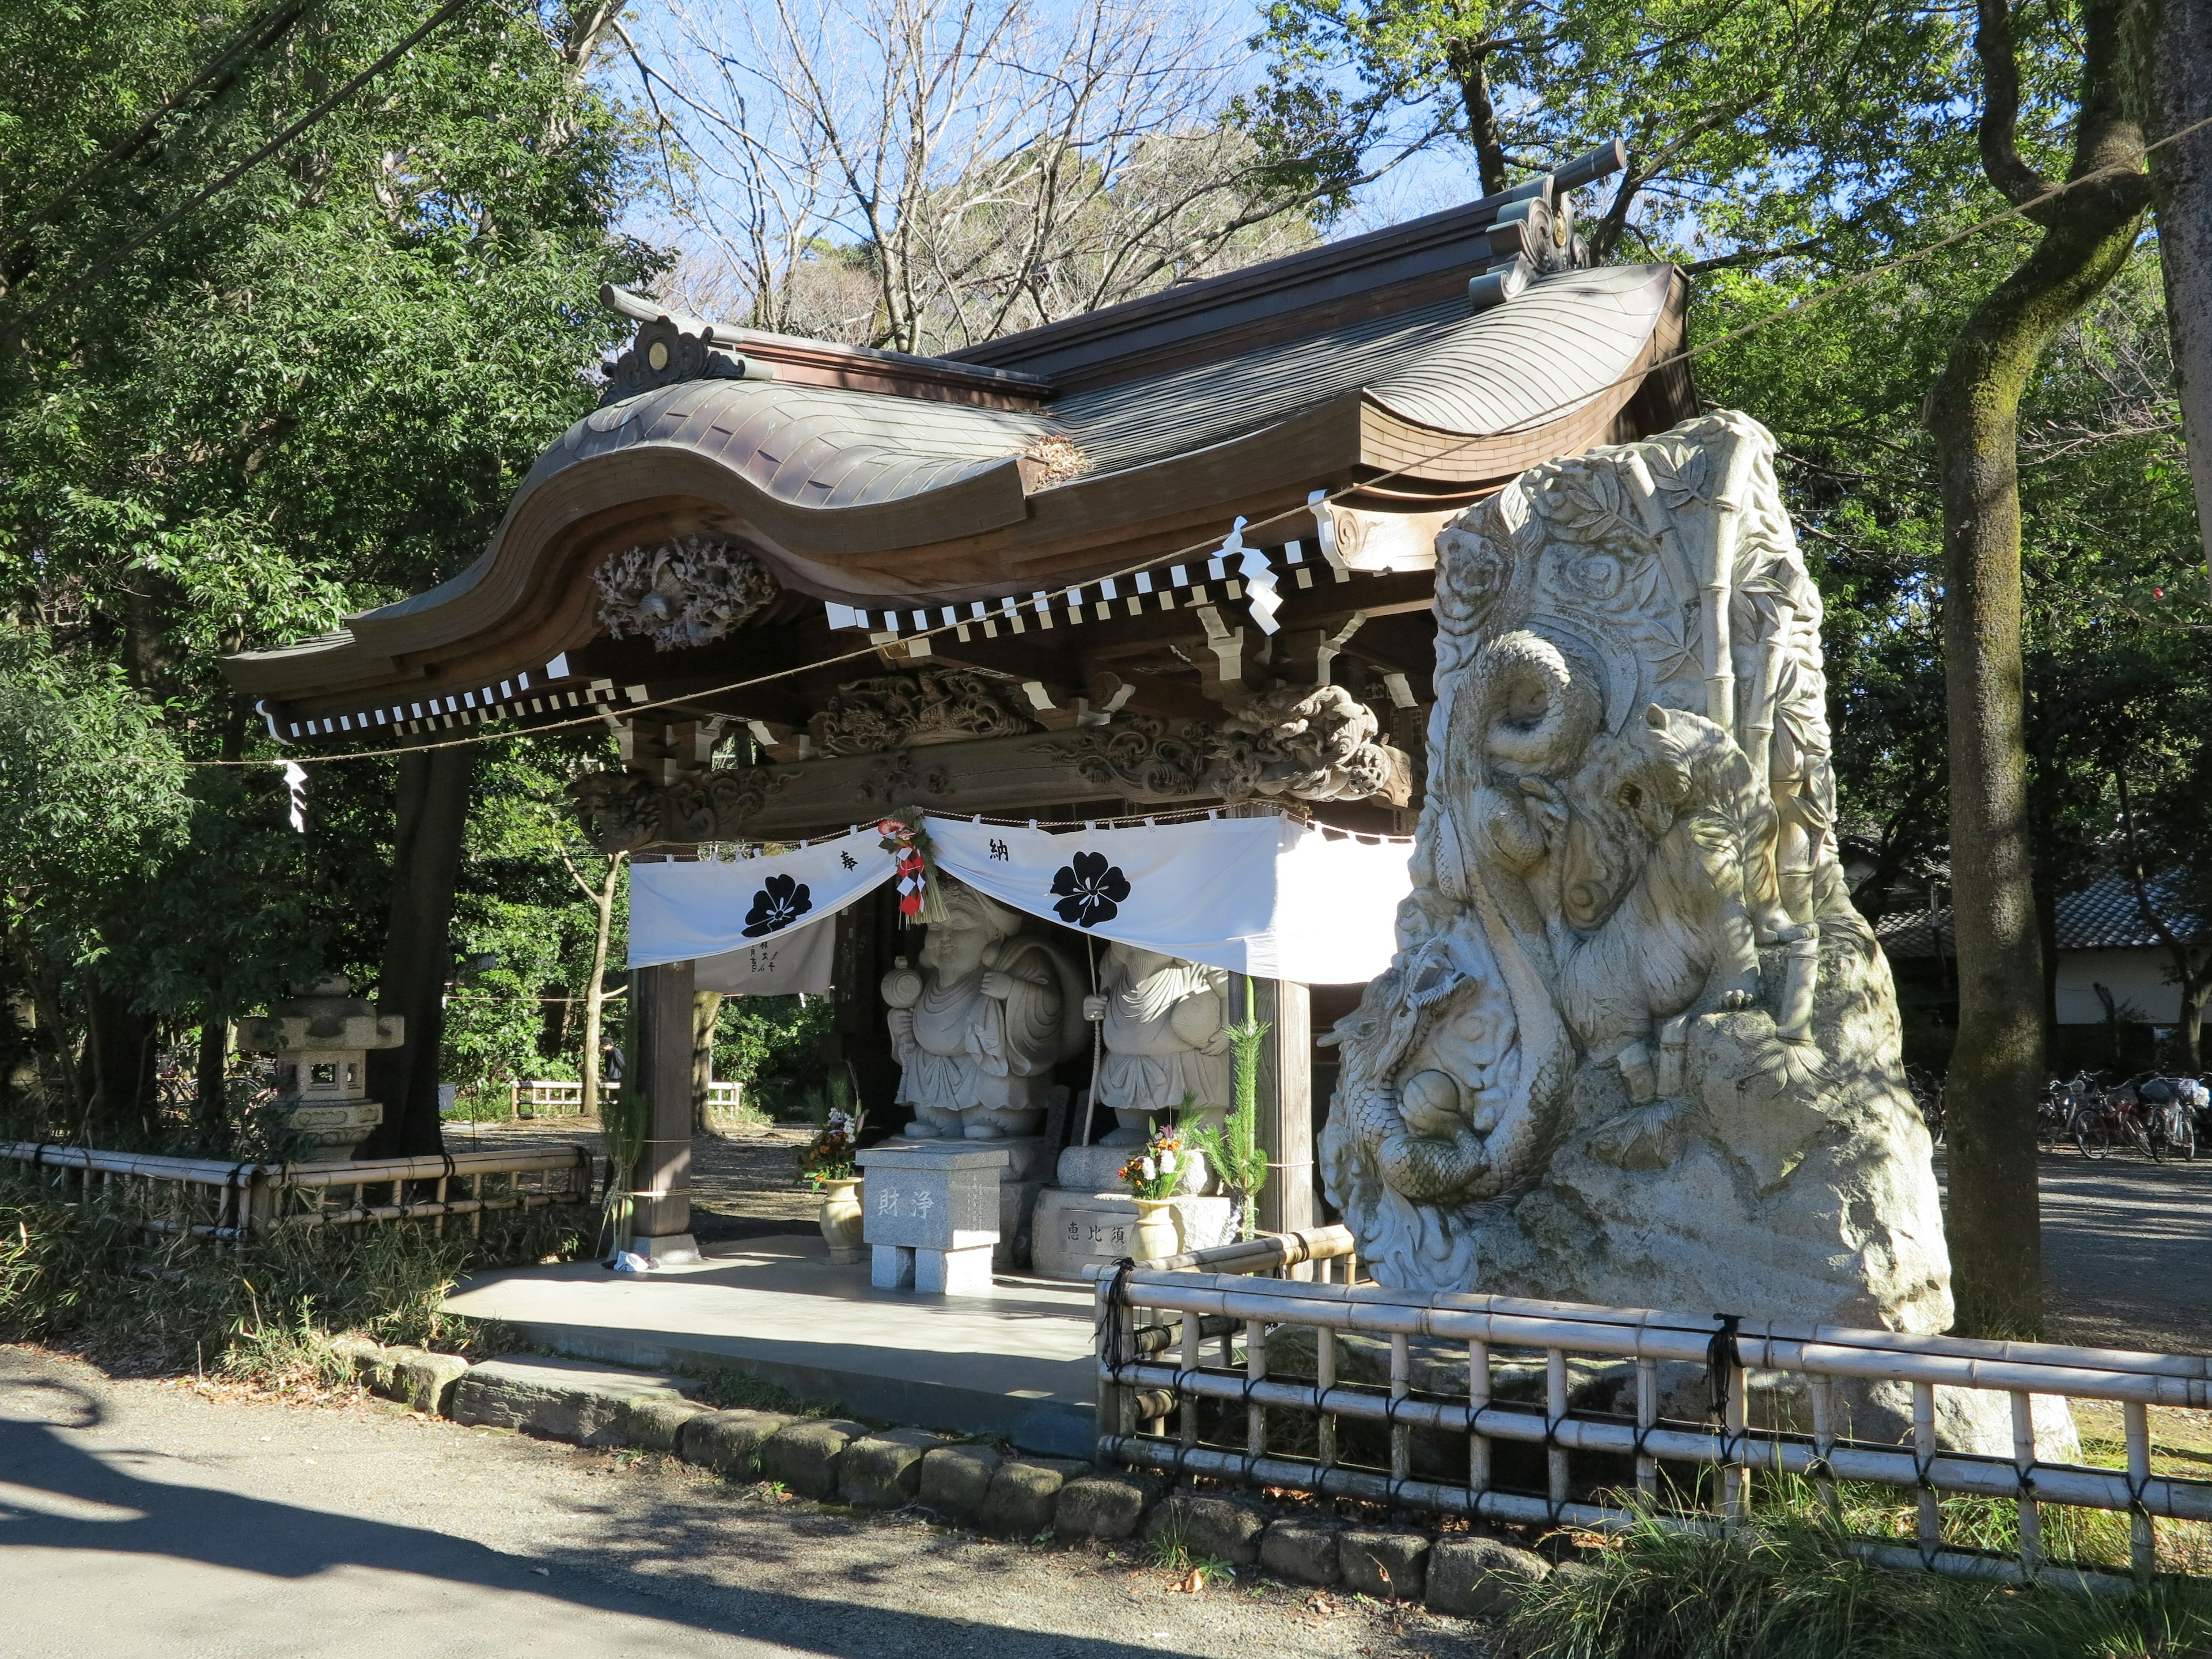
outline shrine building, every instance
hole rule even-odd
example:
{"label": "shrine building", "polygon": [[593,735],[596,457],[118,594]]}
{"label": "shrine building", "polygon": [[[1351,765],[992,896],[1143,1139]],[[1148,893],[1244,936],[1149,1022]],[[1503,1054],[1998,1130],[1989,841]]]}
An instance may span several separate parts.
{"label": "shrine building", "polygon": [[[623,767],[577,780],[577,806],[596,845],[650,860],[845,836],[873,852],[877,818],[910,811],[1006,831],[1230,823],[1260,812],[1368,839],[1410,836],[1419,811],[1434,647],[1434,538],[1455,514],[1546,460],[1660,433],[1698,412],[1682,349],[1686,280],[1671,265],[1589,265],[1571,194],[1622,165],[1614,145],[1510,192],[934,357],[793,338],[679,315],[616,289],[606,302],[638,324],[594,410],[552,443],[522,483],[481,557],[448,582],[290,647],[233,656],[225,670],[295,757],[601,719],[617,733]],[[1262,1194],[1261,1224],[1276,1230],[1316,1219],[1312,1144],[1334,1051],[1314,1046],[1361,988],[1213,951],[1272,1031],[1261,1076],[1263,1136],[1279,1176]],[[833,986],[839,1048],[876,1123],[900,1124],[901,1066],[885,1004],[919,938],[901,926],[898,878],[885,875],[821,919],[812,988]],[[637,1231],[648,1256],[688,1235],[693,994],[708,973],[690,958],[640,966],[633,981],[641,1033],[628,1079],[655,1103]],[[1092,982],[1115,905],[1062,882],[1048,906],[1011,887],[994,898]],[[1093,1038],[1037,1077],[1046,1156],[1085,1133],[1066,1102],[1098,1073]],[[699,925],[750,938],[806,917],[758,910]]]}

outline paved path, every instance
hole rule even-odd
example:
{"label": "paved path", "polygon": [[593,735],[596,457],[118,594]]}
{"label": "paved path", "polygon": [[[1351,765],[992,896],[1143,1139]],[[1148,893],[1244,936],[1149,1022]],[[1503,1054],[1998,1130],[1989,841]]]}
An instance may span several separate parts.
{"label": "paved path", "polygon": [[1310,1611],[1309,1593],[1273,1587],[1176,1595],[1164,1572],[1094,1554],[979,1542],[908,1517],[865,1518],[771,1501],[657,1459],[576,1449],[418,1417],[382,1402],[320,1407],[204,1399],[185,1382],[121,1382],[27,1349],[0,1347],[0,1652],[10,1659],[1148,1659],[1170,1654],[1224,1659],[1475,1659],[1473,1626],[1329,1600],[1338,1612]]}
{"label": "paved path", "polygon": [[2100,1162],[2067,1152],[2045,1154],[2040,1164],[2049,1336],[2057,1341],[2184,1352],[2212,1352],[2212,1157],[2191,1164],[2154,1164],[2143,1156],[2116,1154]]}

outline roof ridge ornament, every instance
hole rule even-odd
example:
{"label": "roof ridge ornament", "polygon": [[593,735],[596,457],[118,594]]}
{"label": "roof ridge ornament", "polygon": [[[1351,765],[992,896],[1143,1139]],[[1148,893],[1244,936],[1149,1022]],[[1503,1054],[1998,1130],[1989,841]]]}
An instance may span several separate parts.
{"label": "roof ridge ornament", "polygon": [[672,383],[706,379],[771,379],[768,364],[750,362],[733,349],[739,338],[737,331],[718,323],[672,310],[646,297],[610,284],[604,284],[599,297],[607,310],[636,319],[641,324],[631,343],[611,364],[602,407]]}

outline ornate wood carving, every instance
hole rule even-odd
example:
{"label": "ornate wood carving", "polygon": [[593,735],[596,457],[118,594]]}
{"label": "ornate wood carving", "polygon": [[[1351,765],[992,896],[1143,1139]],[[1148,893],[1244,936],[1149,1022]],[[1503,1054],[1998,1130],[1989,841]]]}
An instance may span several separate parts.
{"label": "ornate wood carving", "polygon": [[603,599],[599,617],[616,640],[632,635],[649,637],[659,650],[700,647],[724,636],[757,616],[778,596],[781,588],[771,573],[750,552],[728,544],[694,536],[653,547],[635,546],[607,560],[593,574]]}
{"label": "ornate wood carving", "polygon": [[1213,797],[1234,803],[1262,796],[1312,800],[1376,799],[1401,807],[1411,799],[1412,763],[1406,754],[1377,740],[1380,728],[1373,713],[1340,686],[1288,687],[1256,698],[1243,710],[1217,724],[1141,718],[1078,733],[1058,749],[1090,782],[1142,801]]}
{"label": "ornate wood carving", "polygon": [[907,749],[693,773],[664,787],[635,773],[586,773],[568,786],[586,831],[603,851],[818,834],[909,805],[952,812],[1032,811],[1038,804],[1118,797],[1139,803],[1290,797],[1314,800],[1376,799],[1404,805],[1411,770],[1406,755],[1376,740],[1375,717],[1340,688],[1294,689],[1258,699],[1245,715],[1220,724],[1138,717],[1046,738],[1027,730],[918,750]]}
{"label": "ornate wood carving", "polygon": [[964,668],[929,668],[915,673],[887,676],[845,684],[809,722],[813,745],[830,757],[880,753],[914,745],[1007,736],[1035,729],[1035,721],[1013,699],[1019,694],[1006,682]]}

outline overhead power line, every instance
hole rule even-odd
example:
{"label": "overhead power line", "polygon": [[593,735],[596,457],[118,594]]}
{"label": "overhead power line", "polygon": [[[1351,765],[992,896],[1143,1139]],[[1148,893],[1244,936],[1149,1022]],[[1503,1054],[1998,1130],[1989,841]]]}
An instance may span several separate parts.
{"label": "overhead power line", "polygon": [[[127,258],[228,188],[263,161],[312,128],[397,62],[443,22],[479,0],[447,0],[434,13],[377,59],[283,131],[184,203],[94,263],[76,280],[77,288],[89,286]],[[61,301],[64,295],[57,292],[7,325],[7,332],[20,341],[31,325]]]}

